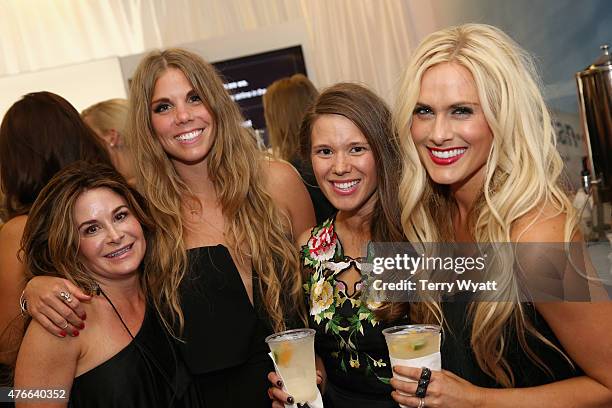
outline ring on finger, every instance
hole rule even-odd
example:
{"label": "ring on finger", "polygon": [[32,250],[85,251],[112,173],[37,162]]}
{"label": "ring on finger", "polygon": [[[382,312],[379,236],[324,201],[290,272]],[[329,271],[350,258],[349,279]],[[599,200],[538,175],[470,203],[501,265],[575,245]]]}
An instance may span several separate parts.
{"label": "ring on finger", "polygon": [[424,398],[419,398],[419,404],[417,408],[424,408],[425,406],[425,402]]}
{"label": "ring on finger", "polygon": [[64,325],[60,326],[61,329],[66,329],[68,326],[68,322],[66,321],[64,321]]}
{"label": "ring on finger", "polygon": [[431,378],[431,371],[428,367],[423,367],[420,377],[418,381],[418,385],[414,396],[421,398],[425,398],[428,386],[430,382]]}
{"label": "ring on finger", "polygon": [[58,296],[60,299],[66,303],[71,303],[72,299],[72,297],[70,292],[66,290],[67,291],[61,291]]}

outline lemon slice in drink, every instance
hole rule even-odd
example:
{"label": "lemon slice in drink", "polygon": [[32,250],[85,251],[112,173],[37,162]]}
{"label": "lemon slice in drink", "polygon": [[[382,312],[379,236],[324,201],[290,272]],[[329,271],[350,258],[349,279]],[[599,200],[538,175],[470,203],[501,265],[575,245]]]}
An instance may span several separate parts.
{"label": "lemon slice in drink", "polygon": [[291,360],[293,353],[293,347],[288,343],[281,343],[277,349],[273,353],[276,364],[280,366],[284,366],[288,365]]}
{"label": "lemon slice in drink", "polygon": [[424,348],[427,343],[427,340],[423,338],[419,339],[417,339],[408,343],[408,348],[413,351],[417,351],[422,349],[423,348]]}

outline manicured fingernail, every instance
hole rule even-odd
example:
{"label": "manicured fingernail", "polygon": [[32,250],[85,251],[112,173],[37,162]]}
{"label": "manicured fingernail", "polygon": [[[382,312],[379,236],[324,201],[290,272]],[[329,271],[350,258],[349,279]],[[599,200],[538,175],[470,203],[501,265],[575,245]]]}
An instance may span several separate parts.
{"label": "manicured fingernail", "polygon": [[85,326],[85,323],[84,322],[80,324],[79,329],[83,330]]}
{"label": "manicured fingernail", "polygon": [[79,335],[79,331],[75,330],[72,332],[73,337],[77,337]]}
{"label": "manicured fingernail", "polygon": [[87,316],[86,313],[82,313],[84,314],[80,317],[82,320],[85,320]]}
{"label": "manicured fingernail", "polygon": [[294,398],[291,396],[290,395],[287,399],[287,403],[291,405],[294,404]]}
{"label": "manicured fingernail", "polygon": [[65,331],[61,331],[59,335],[62,337],[65,337],[67,333]]}
{"label": "manicured fingernail", "polygon": [[281,380],[278,380],[276,383],[278,387],[282,387],[283,383]]}

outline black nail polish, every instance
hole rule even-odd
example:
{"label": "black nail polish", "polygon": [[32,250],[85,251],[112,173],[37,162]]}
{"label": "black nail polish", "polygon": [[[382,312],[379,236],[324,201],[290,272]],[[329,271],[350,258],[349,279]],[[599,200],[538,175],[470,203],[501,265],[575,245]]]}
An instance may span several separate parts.
{"label": "black nail polish", "polygon": [[291,405],[294,404],[294,398],[291,396],[290,395],[287,399],[287,403]]}
{"label": "black nail polish", "polygon": [[276,382],[277,386],[282,388],[283,382],[280,380],[279,380]]}

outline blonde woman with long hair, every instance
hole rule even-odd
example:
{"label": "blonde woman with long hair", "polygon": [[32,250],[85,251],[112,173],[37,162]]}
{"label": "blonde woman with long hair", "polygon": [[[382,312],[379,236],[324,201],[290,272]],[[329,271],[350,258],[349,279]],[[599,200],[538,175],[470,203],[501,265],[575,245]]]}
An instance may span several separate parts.
{"label": "blonde woman with long hair", "polygon": [[[407,67],[400,92],[396,118],[404,155],[404,173],[400,188],[404,233],[411,242],[524,243],[567,243],[581,240],[576,224],[576,215],[559,182],[563,164],[555,146],[555,137],[549,115],[539,89],[533,64],[523,50],[499,29],[486,25],[469,24],[438,31],[428,36],[414,52]],[[596,407],[612,406],[612,306],[610,302],[593,303],[543,302],[521,303],[509,297],[503,302],[444,303],[438,306],[445,329],[442,351],[442,372],[433,371],[429,380],[420,367],[398,367],[395,373],[416,380],[424,380],[421,384],[392,379],[396,402],[411,407]],[[539,273],[533,264],[522,273]]]}
{"label": "blonde woman with long hair", "polygon": [[126,99],[116,98],[99,102],[87,108],[80,113],[85,123],[89,125],[98,137],[104,144],[115,168],[123,175],[130,184],[135,184],[135,176],[133,166],[129,152],[126,145],[125,136],[128,114],[128,102]]}
{"label": "blonde woman with long hair", "polygon": [[[270,159],[257,149],[255,139],[249,131],[241,127],[242,117],[236,104],[232,101],[215,69],[194,53],[181,49],[150,52],[141,62],[132,78],[128,129],[129,145],[133,149],[139,189],[148,202],[158,230],[174,238],[175,248],[160,255],[167,266],[160,282],[164,293],[180,292],[177,300],[167,305],[182,336],[181,352],[208,406],[268,406],[266,376],[271,368],[264,337],[274,331],[280,331],[303,315],[302,284],[299,272],[299,257],[291,241],[315,223],[312,205],[297,172],[287,164]],[[58,290],[69,289],[80,300],[88,299],[65,282],[46,283],[45,289],[42,281],[27,288],[26,297],[36,310],[30,310],[36,319],[46,298],[54,300]],[[64,310],[71,324],[81,323],[71,310]],[[76,301],[69,306],[79,314],[80,308]]]}

